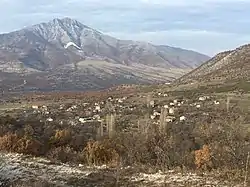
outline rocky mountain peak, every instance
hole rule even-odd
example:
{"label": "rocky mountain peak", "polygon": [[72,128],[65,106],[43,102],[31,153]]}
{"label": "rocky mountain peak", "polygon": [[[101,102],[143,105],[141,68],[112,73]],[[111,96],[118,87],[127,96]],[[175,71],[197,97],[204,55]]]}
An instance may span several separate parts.
{"label": "rocky mountain peak", "polygon": [[61,19],[56,18],[49,22],[49,24],[56,25],[67,28],[73,28],[71,27],[82,29],[86,28],[90,29],[89,27],[74,19],[68,18],[70,17],[66,17]]}
{"label": "rocky mountain peak", "polygon": [[56,43],[60,43],[63,45],[62,46],[67,44],[69,42],[73,42],[77,44],[78,45],[80,45],[80,38],[85,32],[85,35],[89,35],[89,33],[96,33],[101,34],[96,31],[85,25],[76,20],[69,18],[64,18],[62,19],[53,19],[52,21],[45,23],[43,23],[32,26],[25,30],[31,31],[32,32],[39,37],[41,37],[50,42]]}
{"label": "rocky mountain peak", "polygon": [[[120,40],[102,33],[79,22],[79,21],[67,17],[62,19],[54,19],[46,23],[42,23],[14,32],[0,35],[0,71],[16,73],[21,72],[20,67],[36,74],[38,71],[45,76],[47,72],[55,78],[47,81],[56,82],[61,79],[66,75],[66,80],[73,80],[69,77],[80,76],[79,80],[86,80],[86,84],[80,87],[88,88],[93,82],[97,81],[97,87],[107,87],[111,84],[113,85],[123,83],[147,83],[158,82],[162,80],[167,81],[180,76],[184,71],[188,71],[210,58],[208,56],[194,52],[182,49],[174,48],[167,46],[159,46],[144,42],[139,42],[128,40]],[[71,74],[70,67],[74,67],[79,71]],[[107,83],[101,81],[111,77],[112,81]],[[168,70],[177,69],[173,74]],[[168,72],[160,75],[159,71]]]}

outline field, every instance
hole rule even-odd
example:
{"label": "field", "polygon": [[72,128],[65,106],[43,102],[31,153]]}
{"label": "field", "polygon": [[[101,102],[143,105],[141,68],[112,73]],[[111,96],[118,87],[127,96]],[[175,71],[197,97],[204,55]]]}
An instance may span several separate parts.
{"label": "field", "polygon": [[250,96],[247,83],[242,83],[236,88],[234,84],[208,86],[193,84],[188,85],[122,86],[99,92],[76,92],[42,93],[15,95],[5,95],[1,101],[0,112],[0,148],[1,152],[0,171],[0,178],[3,185],[8,186],[150,186],[245,186],[250,186],[249,158],[250,148],[249,140],[250,134]]}

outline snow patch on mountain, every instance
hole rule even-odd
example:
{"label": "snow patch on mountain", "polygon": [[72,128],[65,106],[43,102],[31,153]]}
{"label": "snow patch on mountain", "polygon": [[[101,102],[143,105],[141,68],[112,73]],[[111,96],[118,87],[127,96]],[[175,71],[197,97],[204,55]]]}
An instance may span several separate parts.
{"label": "snow patch on mountain", "polygon": [[66,49],[71,46],[73,46],[78,49],[81,50],[81,48],[79,46],[72,42],[67,43],[64,47]]}

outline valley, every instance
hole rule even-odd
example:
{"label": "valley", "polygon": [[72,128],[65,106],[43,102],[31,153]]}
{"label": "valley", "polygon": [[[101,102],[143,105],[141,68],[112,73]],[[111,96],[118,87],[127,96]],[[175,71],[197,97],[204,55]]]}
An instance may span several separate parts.
{"label": "valley", "polygon": [[153,84],[166,83],[175,80],[175,77],[180,77],[186,72],[188,72],[192,69],[183,69],[173,68],[167,69],[155,67],[150,67],[145,65],[135,64],[128,66],[120,64],[110,63],[103,61],[86,60],[77,63],[77,70],[74,70],[74,65],[65,65],[58,68],[53,72],[42,72],[25,74],[21,76],[11,73],[7,73],[3,76],[1,81],[2,87],[2,91],[11,92],[19,92],[42,91],[78,91],[101,90],[112,87],[117,86],[121,84]]}

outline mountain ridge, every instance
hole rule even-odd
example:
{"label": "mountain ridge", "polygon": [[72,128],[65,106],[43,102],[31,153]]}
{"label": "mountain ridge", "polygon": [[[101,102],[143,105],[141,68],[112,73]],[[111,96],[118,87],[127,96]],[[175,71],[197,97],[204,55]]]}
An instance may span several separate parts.
{"label": "mountain ridge", "polygon": [[[104,81],[107,88],[107,80],[113,82],[112,86],[126,83],[159,83],[171,81],[196,67],[208,59],[208,56],[192,51],[179,48],[161,45],[153,45],[152,43],[118,39],[102,33],[85,25],[78,21],[68,18],[56,19],[27,27],[18,31],[14,31],[9,33],[0,34],[0,71],[8,73],[12,73],[22,74],[32,82],[34,78],[39,72],[39,76],[44,76],[44,80],[53,82],[53,87],[58,88],[59,84],[63,84],[60,80],[67,78],[70,80],[68,84],[78,84],[83,79],[87,80],[86,84],[81,85],[79,88],[88,89],[93,82],[98,87],[103,88],[102,83]],[[35,84],[36,89],[40,87],[40,84]],[[49,78],[55,74],[53,81]],[[52,85],[48,81],[46,85]],[[9,83],[10,84],[9,80],[3,79]],[[65,70],[71,68],[69,72]],[[100,79],[98,73],[102,75]]]}
{"label": "mountain ridge", "polygon": [[[0,35],[0,50],[6,49],[6,46],[11,46],[8,50],[12,50],[11,48],[17,48],[15,52],[20,50],[20,53],[25,54],[27,58],[22,58],[22,56],[16,59],[14,58],[15,61],[21,61],[25,65],[37,68],[40,70],[45,70],[49,68],[54,68],[68,63],[74,61],[74,62],[83,60],[86,57],[97,59],[106,59],[118,63],[124,63],[124,61],[128,63],[140,63],[152,66],[170,67],[193,68],[210,57],[188,50],[184,50],[180,48],[173,48],[169,46],[159,45],[159,46],[148,43],[129,40],[120,40],[104,34],[81,23],[76,20],[73,20],[69,18],[64,18],[62,19],[54,19],[50,22],[38,24],[25,28],[19,31],[15,31],[8,34],[4,34]],[[71,42],[83,49],[78,51],[65,50],[63,46],[67,45],[70,41]],[[58,63],[57,57],[49,53],[50,50],[65,57],[64,60],[60,59],[60,61],[64,61],[64,63]],[[38,58],[37,66],[32,66],[29,59],[30,57],[34,62],[34,58]],[[53,56],[52,59],[48,59],[48,56]],[[173,53],[179,53],[179,56]],[[24,47],[24,51],[20,49]]]}

